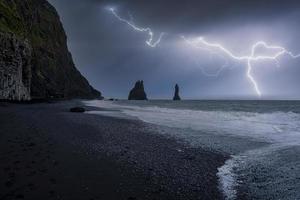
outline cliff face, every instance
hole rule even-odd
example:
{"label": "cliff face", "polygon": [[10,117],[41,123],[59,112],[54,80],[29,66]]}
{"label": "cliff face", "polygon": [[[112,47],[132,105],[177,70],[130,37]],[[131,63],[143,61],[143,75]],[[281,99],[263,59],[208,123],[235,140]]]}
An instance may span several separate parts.
{"label": "cliff face", "polygon": [[[101,97],[101,93],[92,88],[86,80],[75,67],[71,55],[68,51],[65,32],[55,9],[45,0],[0,0],[0,40],[6,42],[6,46],[1,44],[1,52],[5,52],[0,55],[0,74],[8,74],[7,77],[14,77],[14,81],[7,84],[10,81],[1,81],[1,92],[0,99],[21,99],[27,100],[31,98],[94,98]],[[15,91],[10,93],[11,98],[7,94],[8,90]],[[5,60],[7,58],[12,59],[8,64]],[[11,88],[19,88],[19,89],[8,89],[7,85]],[[4,84],[7,89],[2,90]],[[9,63],[19,63],[13,65]],[[22,62],[17,61],[22,60]]]}
{"label": "cliff face", "polygon": [[135,84],[134,88],[130,91],[128,98],[128,100],[147,100],[147,96],[144,90],[144,86],[143,81],[137,81]]}
{"label": "cliff face", "polygon": [[6,34],[0,33],[0,86],[0,99],[21,100],[30,100],[31,70],[31,49],[26,41],[21,41],[12,34]]}

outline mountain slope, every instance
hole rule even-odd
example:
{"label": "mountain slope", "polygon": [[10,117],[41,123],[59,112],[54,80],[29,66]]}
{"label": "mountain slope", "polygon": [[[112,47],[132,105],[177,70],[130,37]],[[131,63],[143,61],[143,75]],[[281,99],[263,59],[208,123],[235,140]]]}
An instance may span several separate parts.
{"label": "mountain slope", "polygon": [[[0,65],[0,99],[26,100],[30,99],[51,98],[97,98],[101,97],[101,93],[92,88],[86,80],[75,67],[70,53],[67,47],[67,38],[59,17],[55,9],[45,0],[0,0],[0,38],[1,42]],[[30,93],[30,96],[21,94],[26,90]],[[23,51],[28,53],[22,53]],[[18,90],[17,88],[23,88]]]}

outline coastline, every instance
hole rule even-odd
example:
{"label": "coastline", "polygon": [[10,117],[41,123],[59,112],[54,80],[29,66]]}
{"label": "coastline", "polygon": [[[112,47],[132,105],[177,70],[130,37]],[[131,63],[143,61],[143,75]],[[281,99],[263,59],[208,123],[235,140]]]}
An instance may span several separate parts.
{"label": "coastline", "polygon": [[[70,113],[69,108],[78,105],[83,105],[78,101],[67,101],[48,104],[44,103],[28,105],[24,105],[5,103],[0,105],[0,114],[1,126],[0,135],[1,139],[0,174],[3,179],[0,189],[0,199],[11,199],[15,198],[26,199],[38,198],[47,199],[191,199],[224,199],[218,187],[219,183],[217,175],[219,166],[220,168],[230,156],[200,148],[193,148],[172,138],[158,133],[159,128],[154,125],[145,123],[138,120],[120,119],[98,115]],[[99,109],[84,106],[89,110]]]}

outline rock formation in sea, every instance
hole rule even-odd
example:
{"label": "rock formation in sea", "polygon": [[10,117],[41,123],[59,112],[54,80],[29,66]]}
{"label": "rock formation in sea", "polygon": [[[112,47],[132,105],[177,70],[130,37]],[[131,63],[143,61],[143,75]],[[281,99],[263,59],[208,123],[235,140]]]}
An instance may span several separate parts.
{"label": "rock formation in sea", "polygon": [[67,38],[56,10],[45,0],[0,0],[0,95],[0,99],[13,100],[22,100],[60,98],[64,99],[75,98],[101,98],[101,93],[92,88],[86,80],[75,67],[70,53],[67,47]]}
{"label": "rock formation in sea", "polygon": [[181,100],[180,96],[179,95],[179,87],[177,83],[175,86],[175,91],[174,95],[173,100]]}
{"label": "rock formation in sea", "polygon": [[135,84],[134,88],[130,91],[128,98],[128,100],[147,100],[147,96],[144,90],[144,84],[142,80],[141,81],[137,81]]}

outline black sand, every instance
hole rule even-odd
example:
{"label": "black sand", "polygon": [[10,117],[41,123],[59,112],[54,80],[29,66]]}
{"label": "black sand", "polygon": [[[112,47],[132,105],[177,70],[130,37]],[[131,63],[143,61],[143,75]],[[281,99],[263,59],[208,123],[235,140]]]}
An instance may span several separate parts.
{"label": "black sand", "polygon": [[44,103],[40,104],[24,105],[0,103],[0,200],[5,199],[84,199],[88,200],[95,199],[142,199],[223,199],[221,192],[218,188],[217,169],[226,160],[226,156],[198,148],[191,148],[173,139],[158,134],[159,127],[134,120],[119,119],[87,114],[69,112],[69,108],[80,103],[74,101],[50,104]]}

